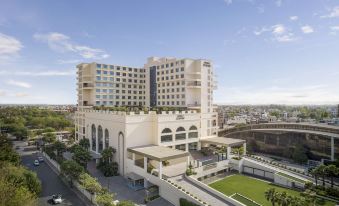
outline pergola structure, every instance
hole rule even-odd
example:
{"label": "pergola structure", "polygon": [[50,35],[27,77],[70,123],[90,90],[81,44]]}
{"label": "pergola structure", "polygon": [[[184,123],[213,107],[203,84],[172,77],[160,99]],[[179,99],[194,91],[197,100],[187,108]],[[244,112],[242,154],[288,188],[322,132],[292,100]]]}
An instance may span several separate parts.
{"label": "pergola structure", "polygon": [[127,151],[131,153],[132,153],[132,158],[136,165],[137,165],[137,160],[135,156],[137,155],[143,157],[143,165],[141,162],[141,166],[142,164],[145,171],[146,173],[147,171],[147,167],[149,160],[153,160],[158,162],[158,168],[157,166],[158,176],[160,178],[162,178],[163,174],[163,162],[166,161],[180,158],[187,157],[186,165],[189,161],[189,153],[185,151],[178,150],[162,146],[150,145],[147,146],[128,148]]}
{"label": "pergola structure", "polygon": [[207,145],[211,144],[216,145],[223,146],[227,147],[227,159],[230,159],[231,147],[243,146],[244,150],[244,155],[246,155],[246,141],[244,140],[231,138],[219,137],[214,137],[212,138],[202,139],[199,141],[203,144]]}

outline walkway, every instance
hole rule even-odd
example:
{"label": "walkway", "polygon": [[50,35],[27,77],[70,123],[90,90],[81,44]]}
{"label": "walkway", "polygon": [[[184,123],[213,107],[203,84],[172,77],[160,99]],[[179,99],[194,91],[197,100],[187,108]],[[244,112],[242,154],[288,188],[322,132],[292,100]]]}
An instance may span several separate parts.
{"label": "walkway", "polygon": [[183,176],[179,176],[175,177],[169,179],[172,181],[181,186],[186,190],[193,194],[199,198],[203,201],[213,206],[232,206],[234,205],[220,198],[206,190],[197,185],[194,184],[188,180],[182,175]]}
{"label": "walkway", "polygon": [[[120,200],[130,200],[139,205],[146,205],[144,202],[145,192],[145,190],[141,190],[135,191],[127,186],[126,180],[122,176],[106,177],[98,170],[96,168],[95,161],[91,161],[90,163],[89,161],[87,168],[89,173],[98,180],[101,185],[106,188],[109,188],[110,192],[115,193],[115,199]],[[171,206],[173,205],[161,197],[149,203],[148,202],[147,206]]]}

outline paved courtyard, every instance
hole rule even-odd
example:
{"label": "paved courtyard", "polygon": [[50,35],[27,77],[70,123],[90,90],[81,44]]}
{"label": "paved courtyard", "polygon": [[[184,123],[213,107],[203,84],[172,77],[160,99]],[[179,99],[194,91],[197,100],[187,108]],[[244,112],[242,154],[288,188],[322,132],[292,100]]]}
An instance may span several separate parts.
{"label": "paved courtyard", "polygon": [[[117,200],[131,200],[137,204],[140,205],[146,205],[144,202],[145,193],[145,189],[141,190],[135,191],[127,186],[126,180],[122,176],[108,177],[104,177],[102,173],[98,170],[96,168],[95,163],[96,162],[92,161],[88,163],[88,170],[91,175],[97,178],[100,183],[103,187],[109,188],[110,191],[114,193]],[[161,197],[147,204],[147,206],[173,206],[173,205]]]}

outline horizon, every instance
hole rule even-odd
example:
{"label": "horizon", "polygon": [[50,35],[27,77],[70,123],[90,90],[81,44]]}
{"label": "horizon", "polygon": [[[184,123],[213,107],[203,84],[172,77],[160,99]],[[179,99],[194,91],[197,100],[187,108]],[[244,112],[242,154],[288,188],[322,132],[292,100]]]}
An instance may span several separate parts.
{"label": "horizon", "polygon": [[[150,56],[171,56],[179,58],[212,59],[219,87],[214,93],[214,102],[219,105],[333,105],[339,104],[339,71],[339,61],[337,57],[339,50],[339,3],[333,0],[319,1],[302,0],[297,2],[290,0],[278,0],[263,2],[256,0],[219,0],[207,1],[203,0],[173,1],[103,1],[99,3],[91,1],[74,2],[64,1],[36,1],[4,0],[0,9],[0,104],[44,104],[55,105],[76,104],[76,65],[82,62],[94,62],[141,67],[146,63],[146,58]],[[84,14],[80,11],[94,11]]]}

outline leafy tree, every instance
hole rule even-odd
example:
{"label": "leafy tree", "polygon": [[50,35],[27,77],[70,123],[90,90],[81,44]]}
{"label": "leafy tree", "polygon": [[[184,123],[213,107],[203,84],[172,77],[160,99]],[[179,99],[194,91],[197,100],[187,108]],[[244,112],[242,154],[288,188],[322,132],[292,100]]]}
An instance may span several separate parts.
{"label": "leafy tree", "polygon": [[53,144],[53,146],[57,153],[57,156],[61,157],[64,151],[65,152],[66,150],[66,146],[63,142],[57,141]]}
{"label": "leafy tree", "polygon": [[84,138],[80,140],[79,143],[80,146],[87,150],[89,149],[90,145],[89,139],[85,138]]}
{"label": "leafy tree", "polygon": [[322,177],[323,186],[325,186],[325,178],[327,173],[326,168],[326,166],[324,165],[319,165],[316,169],[318,174]]}
{"label": "leafy tree", "polygon": [[102,160],[103,161],[106,163],[108,163],[112,162],[112,160],[114,156],[112,156],[116,153],[116,149],[111,147],[109,147],[105,149],[101,152]]}
{"label": "leafy tree", "polygon": [[8,140],[6,136],[2,134],[0,134],[0,161],[3,161],[12,163],[14,165],[19,165],[20,163],[20,156],[13,150],[12,143]]}
{"label": "leafy tree", "polygon": [[61,165],[60,164],[61,173],[70,179],[70,182],[72,186],[73,180],[78,180],[79,176],[84,172],[84,168],[76,162],[71,160],[65,160],[67,161],[63,161]]}
{"label": "leafy tree", "polygon": [[305,148],[301,145],[300,144],[296,146],[293,152],[292,157],[294,161],[301,164],[302,163],[303,163],[307,162],[308,158],[306,154]]}
{"label": "leafy tree", "polygon": [[317,187],[318,183],[318,177],[320,174],[319,170],[317,168],[313,168],[310,172],[310,174],[314,177],[316,185]]}
{"label": "leafy tree", "polygon": [[18,187],[13,184],[9,182],[1,175],[0,178],[0,205],[5,206],[19,206],[23,205],[28,206],[33,206],[37,205],[37,200],[36,196],[23,186]]}
{"label": "leafy tree", "polygon": [[302,193],[301,194],[305,199],[306,204],[309,205],[315,206],[316,204],[317,197],[315,192],[314,192],[310,190],[307,190]]}
{"label": "leafy tree", "polygon": [[105,149],[101,152],[102,159],[101,157],[99,164],[97,166],[98,169],[101,170],[106,177],[111,176],[118,175],[118,164],[115,162],[113,162],[114,156],[115,152],[116,154],[116,149],[112,148],[113,147],[109,147]]}
{"label": "leafy tree", "polygon": [[44,133],[42,138],[43,140],[44,141],[50,143],[52,143],[56,141],[56,135],[55,133],[47,132],[48,133]]}
{"label": "leafy tree", "polygon": [[99,204],[101,206],[114,206],[113,202],[114,196],[113,194],[108,192],[107,190],[103,189],[98,195],[97,193],[96,200],[97,204]]}
{"label": "leafy tree", "polygon": [[74,161],[75,161],[79,164],[85,168],[87,168],[87,163],[91,160],[91,156],[89,151],[78,145],[74,147],[73,148],[73,157],[72,157]]}
{"label": "leafy tree", "polygon": [[97,180],[88,174],[86,173],[82,173],[79,177],[79,182],[82,186],[82,187],[88,191],[92,194],[100,192],[102,188],[100,184],[99,184]]}

